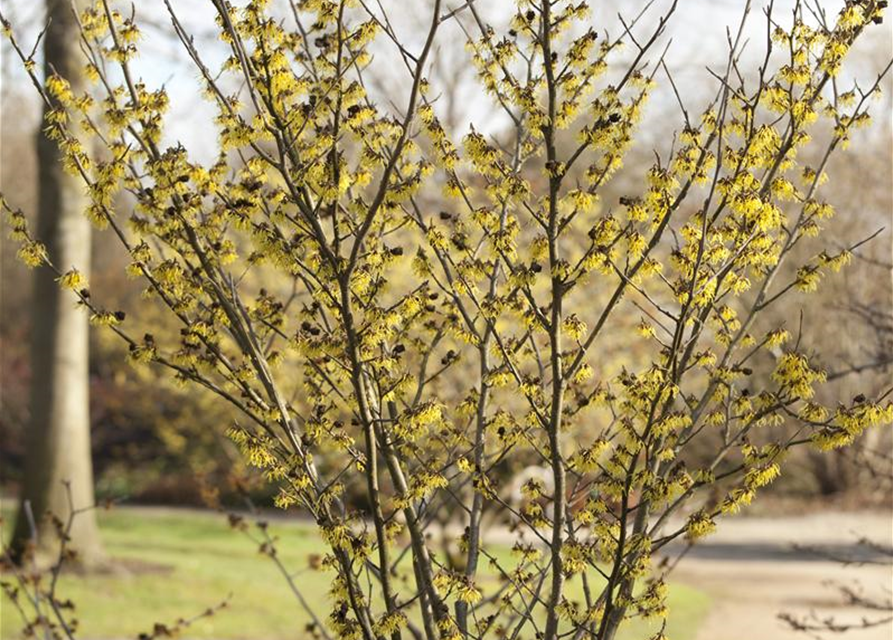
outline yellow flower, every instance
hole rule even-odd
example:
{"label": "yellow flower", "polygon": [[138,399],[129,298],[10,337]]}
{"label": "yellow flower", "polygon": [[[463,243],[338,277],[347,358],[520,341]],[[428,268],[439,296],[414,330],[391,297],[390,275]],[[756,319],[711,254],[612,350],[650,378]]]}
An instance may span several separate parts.
{"label": "yellow flower", "polygon": [[56,279],[64,289],[78,291],[87,287],[87,280],[80,272],[75,269],[72,269]]}
{"label": "yellow flower", "polygon": [[654,327],[643,319],[638,323],[637,330],[640,335],[646,338],[652,338],[656,335]]}
{"label": "yellow flower", "polygon": [[29,241],[24,244],[18,251],[17,256],[27,267],[32,268],[43,265],[47,258],[47,254],[45,246],[39,242]]}
{"label": "yellow flower", "polygon": [[686,532],[686,537],[690,540],[696,540],[708,535],[714,531],[716,527],[715,523],[711,516],[702,511],[698,511],[690,516],[685,528]]}
{"label": "yellow flower", "polygon": [[585,323],[575,314],[571,314],[563,320],[562,326],[567,335],[572,339],[576,341],[580,341],[586,333],[587,327]]}

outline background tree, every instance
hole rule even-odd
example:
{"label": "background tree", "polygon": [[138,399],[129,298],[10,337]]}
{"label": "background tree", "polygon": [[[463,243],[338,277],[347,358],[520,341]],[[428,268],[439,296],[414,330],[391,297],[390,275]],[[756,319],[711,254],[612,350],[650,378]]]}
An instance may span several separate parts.
{"label": "background tree", "polygon": [[[49,268],[38,268],[33,275],[31,367],[34,382],[31,386],[30,423],[27,434],[25,472],[20,506],[15,525],[13,547],[23,551],[32,540],[33,527],[37,527],[38,552],[51,551],[58,543],[58,529],[44,516],[47,512],[66,519],[71,507],[63,482],[70,483],[73,506],[79,509],[95,504],[90,441],[89,391],[89,320],[77,307],[77,297],[59,287],[54,273]],[[91,226],[83,214],[89,202],[81,180],[65,171],[59,146],[41,129],[36,138],[39,185],[36,234],[56,265],[76,265],[87,274],[90,268]],[[42,40],[46,78],[61,73],[79,92],[84,89],[82,54],[79,49],[79,31],[72,4],[67,0],[47,0],[48,25]],[[88,566],[100,562],[104,555],[94,512],[89,511],[79,517],[71,530],[72,546],[78,553],[81,563]],[[57,107],[46,105],[46,113]]]}

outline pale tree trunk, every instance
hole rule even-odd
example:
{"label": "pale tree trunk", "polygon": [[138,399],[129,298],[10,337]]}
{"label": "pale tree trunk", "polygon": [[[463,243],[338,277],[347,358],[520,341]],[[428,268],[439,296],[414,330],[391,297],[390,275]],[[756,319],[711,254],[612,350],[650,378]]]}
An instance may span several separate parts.
{"label": "pale tree trunk", "polygon": [[[40,268],[34,271],[31,337],[31,413],[26,442],[26,456],[23,488],[15,532],[15,548],[22,549],[32,534],[25,507],[27,501],[38,526],[38,553],[44,556],[55,553],[58,543],[55,527],[43,515],[49,512],[65,521],[71,511],[64,483],[69,483],[73,508],[79,510],[95,505],[90,440],[88,349],[88,314],[77,306],[74,294],[59,287],[49,269]],[[62,271],[75,267],[85,275],[89,273],[91,227],[83,212],[87,202],[82,181],[65,173],[60,164],[60,154],[55,143],[44,136],[41,128],[37,136],[38,176],[39,182],[37,236],[47,247],[52,262]],[[47,0],[48,30],[44,37],[45,69],[48,75],[54,70],[69,81],[75,94],[84,91],[83,57],[78,48],[79,35],[70,0]],[[70,546],[77,551],[79,564],[86,567],[102,562],[104,556],[94,511],[90,509],[74,517]]]}

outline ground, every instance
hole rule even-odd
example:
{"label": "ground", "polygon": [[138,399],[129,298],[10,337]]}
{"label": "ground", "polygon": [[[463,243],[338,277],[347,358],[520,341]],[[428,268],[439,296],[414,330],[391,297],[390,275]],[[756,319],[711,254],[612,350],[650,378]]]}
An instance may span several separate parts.
{"label": "ground", "polygon": [[[228,606],[211,618],[200,620],[180,635],[186,638],[221,640],[272,640],[302,638],[309,618],[299,605],[273,560],[260,554],[258,543],[231,529],[224,514],[183,509],[124,507],[99,512],[100,525],[107,550],[118,566],[106,575],[84,577],[63,575],[58,596],[78,604],[79,638],[90,640],[133,638],[152,629],[156,622],[170,625],[181,617],[192,617],[228,598]],[[314,609],[325,615],[332,573],[310,569],[308,557],[325,552],[312,524],[295,520],[286,521],[280,516],[271,521],[269,531],[277,540],[278,557],[293,575],[296,586]],[[709,599],[700,591],[685,584],[671,585],[669,604],[674,613],[668,628],[675,640],[692,640],[709,607]],[[3,601],[0,631],[3,640],[18,638],[21,622],[10,603]],[[639,623],[628,627],[619,640],[636,640],[651,636],[657,629]],[[484,564],[478,586],[487,594],[498,582]],[[494,551],[505,567],[510,561],[510,545],[494,540]],[[398,585],[398,591],[408,592],[410,584]]]}
{"label": "ground", "polygon": [[[874,620],[889,617],[893,614],[845,606],[836,585],[850,586],[890,601],[893,584],[893,567],[889,563],[875,564],[862,561],[881,561],[882,557],[854,544],[863,536],[889,547],[893,544],[893,513],[833,511],[784,517],[734,518],[721,523],[718,530],[701,549],[694,549],[679,566],[674,579],[708,592],[712,601],[710,612],[698,631],[696,640],[806,640],[808,636],[794,631],[777,617],[782,612],[799,618],[815,615],[822,619],[833,616],[838,623],[848,624],[857,623],[864,617]],[[847,640],[892,640],[893,621],[867,630],[851,631],[844,635],[826,634],[822,637],[838,637]],[[830,560],[827,556],[840,557],[855,556],[856,562],[847,566]]]}
{"label": "ground", "polygon": [[[118,569],[106,575],[86,578],[65,576],[60,595],[79,603],[80,639],[132,638],[151,629],[155,622],[172,623],[179,617],[194,615],[230,596],[229,607],[213,617],[199,622],[181,634],[188,638],[216,639],[261,638],[268,640],[300,637],[308,616],[300,610],[276,564],[259,553],[257,543],[230,529],[223,514],[173,509],[127,507],[101,513],[103,535],[110,554],[118,561]],[[888,545],[893,534],[893,520],[886,514],[836,512],[786,517],[739,517],[723,522],[715,536],[689,552],[672,577],[668,636],[673,640],[783,640],[808,637],[789,630],[777,617],[778,613],[836,615],[842,621],[857,620],[863,612],[840,608],[836,591],[824,583],[829,580],[861,582],[869,591],[891,587],[891,566],[854,565],[844,568],[807,550],[795,550],[792,544],[817,545],[839,556],[851,552],[854,541],[864,534]],[[324,610],[331,575],[308,568],[308,556],[320,552],[320,544],[311,525],[277,518],[270,525],[283,565],[295,572],[295,582],[310,604]],[[2,639],[16,639],[19,622],[8,602],[2,603]],[[848,640],[890,640],[891,626],[842,637]],[[633,626],[623,634],[623,640],[642,640],[652,635],[641,626]],[[506,531],[491,531],[492,542],[508,555]],[[482,589],[496,578],[483,576]]]}

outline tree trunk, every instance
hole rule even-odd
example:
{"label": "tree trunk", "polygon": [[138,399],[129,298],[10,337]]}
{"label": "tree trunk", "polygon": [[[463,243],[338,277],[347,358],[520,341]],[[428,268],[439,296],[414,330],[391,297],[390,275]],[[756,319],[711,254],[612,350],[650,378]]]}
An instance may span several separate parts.
{"label": "tree trunk", "polygon": [[[72,292],[61,289],[48,268],[42,267],[34,271],[31,337],[31,415],[27,434],[24,482],[14,536],[14,549],[22,550],[33,535],[25,507],[29,505],[37,525],[37,553],[44,556],[57,552],[59,540],[56,529],[43,515],[49,512],[66,522],[72,507],[77,510],[92,507],[95,503],[90,442],[88,347],[88,314],[76,306],[76,298]],[[83,213],[87,203],[83,181],[63,172],[56,143],[45,137],[42,127],[37,136],[38,177],[39,183],[36,237],[46,245],[51,261],[63,272],[75,266],[82,274],[89,275],[91,227]],[[79,33],[69,0],[47,0],[48,30],[44,37],[45,71],[49,76],[54,71],[68,80],[75,94],[84,92],[83,57],[78,48]],[[88,567],[102,561],[104,556],[94,512],[91,508],[74,517],[70,543],[82,566]],[[64,483],[70,486],[70,502]]]}

